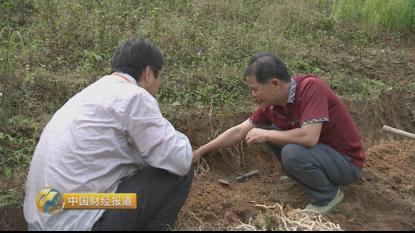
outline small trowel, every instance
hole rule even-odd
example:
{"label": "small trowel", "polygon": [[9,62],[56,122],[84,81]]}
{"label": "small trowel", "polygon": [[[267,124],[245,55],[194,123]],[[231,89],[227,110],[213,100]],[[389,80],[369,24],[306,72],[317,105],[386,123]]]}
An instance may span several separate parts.
{"label": "small trowel", "polygon": [[229,186],[232,182],[237,181],[242,181],[249,177],[253,176],[258,174],[259,172],[258,170],[254,170],[247,173],[241,175],[235,178],[229,179],[219,179],[219,183],[223,184],[221,185]]}

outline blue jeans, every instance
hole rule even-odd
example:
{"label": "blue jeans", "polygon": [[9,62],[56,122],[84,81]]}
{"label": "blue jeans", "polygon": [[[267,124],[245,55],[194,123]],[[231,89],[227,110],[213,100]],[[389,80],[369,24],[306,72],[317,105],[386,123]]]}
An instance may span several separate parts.
{"label": "blue jeans", "polygon": [[268,143],[268,145],[281,163],[283,168],[289,177],[295,181],[303,187],[305,191],[312,199],[311,203],[318,206],[322,206],[326,205],[333,199],[337,192],[339,186],[344,186],[356,182],[360,179],[362,171],[361,169],[353,165],[351,161],[348,157],[344,156],[329,146],[324,144],[320,143],[315,146],[310,148],[296,144],[288,144],[284,146]]}

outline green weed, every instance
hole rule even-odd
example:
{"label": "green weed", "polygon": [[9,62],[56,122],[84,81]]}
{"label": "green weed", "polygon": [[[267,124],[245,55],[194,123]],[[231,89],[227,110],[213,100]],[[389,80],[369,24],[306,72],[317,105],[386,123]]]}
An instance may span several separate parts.
{"label": "green weed", "polygon": [[367,27],[377,31],[383,28],[395,30],[403,30],[414,29],[415,23],[415,2],[412,0],[338,0],[334,2],[333,9],[333,15],[335,19],[357,22],[361,22],[367,25]]}

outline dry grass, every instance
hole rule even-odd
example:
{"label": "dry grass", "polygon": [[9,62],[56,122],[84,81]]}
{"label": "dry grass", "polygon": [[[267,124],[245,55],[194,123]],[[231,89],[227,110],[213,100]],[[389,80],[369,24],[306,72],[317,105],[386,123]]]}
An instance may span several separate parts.
{"label": "dry grass", "polygon": [[[240,219],[234,219],[230,222],[220,219],[215,222],[204,222],[202,218],[190,210],[186,211],[178,221],[176,228],[173,230],[185,230],[200,231],[218,229],[233,231],[315,231],[343,231],[343,229],[337,224],[332,223],[331,221],[319,214],[314,212],[300,209],[294,209],[284,208],[283,205],[277,203],[271,206],[255,204],[255,207],[259,210],[254,218],[250,218],[246,223],[241,221]],[[185,221],[181,223],[180,219]]]}
{"label": "dry grass", "polygon": [[210,169],[210,168],[207,161],[202,157],[199,162],[195,165],[194,176],[196,178],[202,176],[203,176],[209,173]]}
{"label": "dry grass", "polygon": [[289,210],[290,211],[285,210],[281,204],[276,203],[272,206],[259,205],[257,204],[254,206],[259,209],[259,211],[255,219],[250,219],[248,223],[244,223],[239,220],[239,225],[230,228],[227,230],[250,231],[266,231],[270,230],[275,231],[279,230],[294,231],[342,231],[341,227],[337,224],[332,223],[328,219],[317,213],[309,211],[297,209]]}

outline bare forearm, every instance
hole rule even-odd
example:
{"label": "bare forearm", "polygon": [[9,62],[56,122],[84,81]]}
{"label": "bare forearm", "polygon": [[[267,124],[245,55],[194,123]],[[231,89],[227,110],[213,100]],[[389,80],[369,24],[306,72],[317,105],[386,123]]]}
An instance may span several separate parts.
{"label": "bare forearm", "polygon": [[229,129],[210,142],[206,144],[199,148],[199,149],[203,155],[204,154],[223,148],[231,146],[239,142],[244,138],[245,134],[235,127]]}
{"label": "bare forearm", "polygon": [[304,136],[299,129],[291,129],[293,130],[283,131],[268,131],[267,137],[268,141],[269,141],[276,144],[284,145],[292,143],[297,144],[303,144],[304,142]]}
{"label": "bare forearm", "polygon": [[298,128],[294,129],[285,131],[272,131],[270,130],[267,135],[267,140],[273,143],[284,145],[292,143],[293,144],[297,144],[302,145],[307,147],[311,147],[315,146],[318,142],[319,136],[308,132],[303,128]]}

